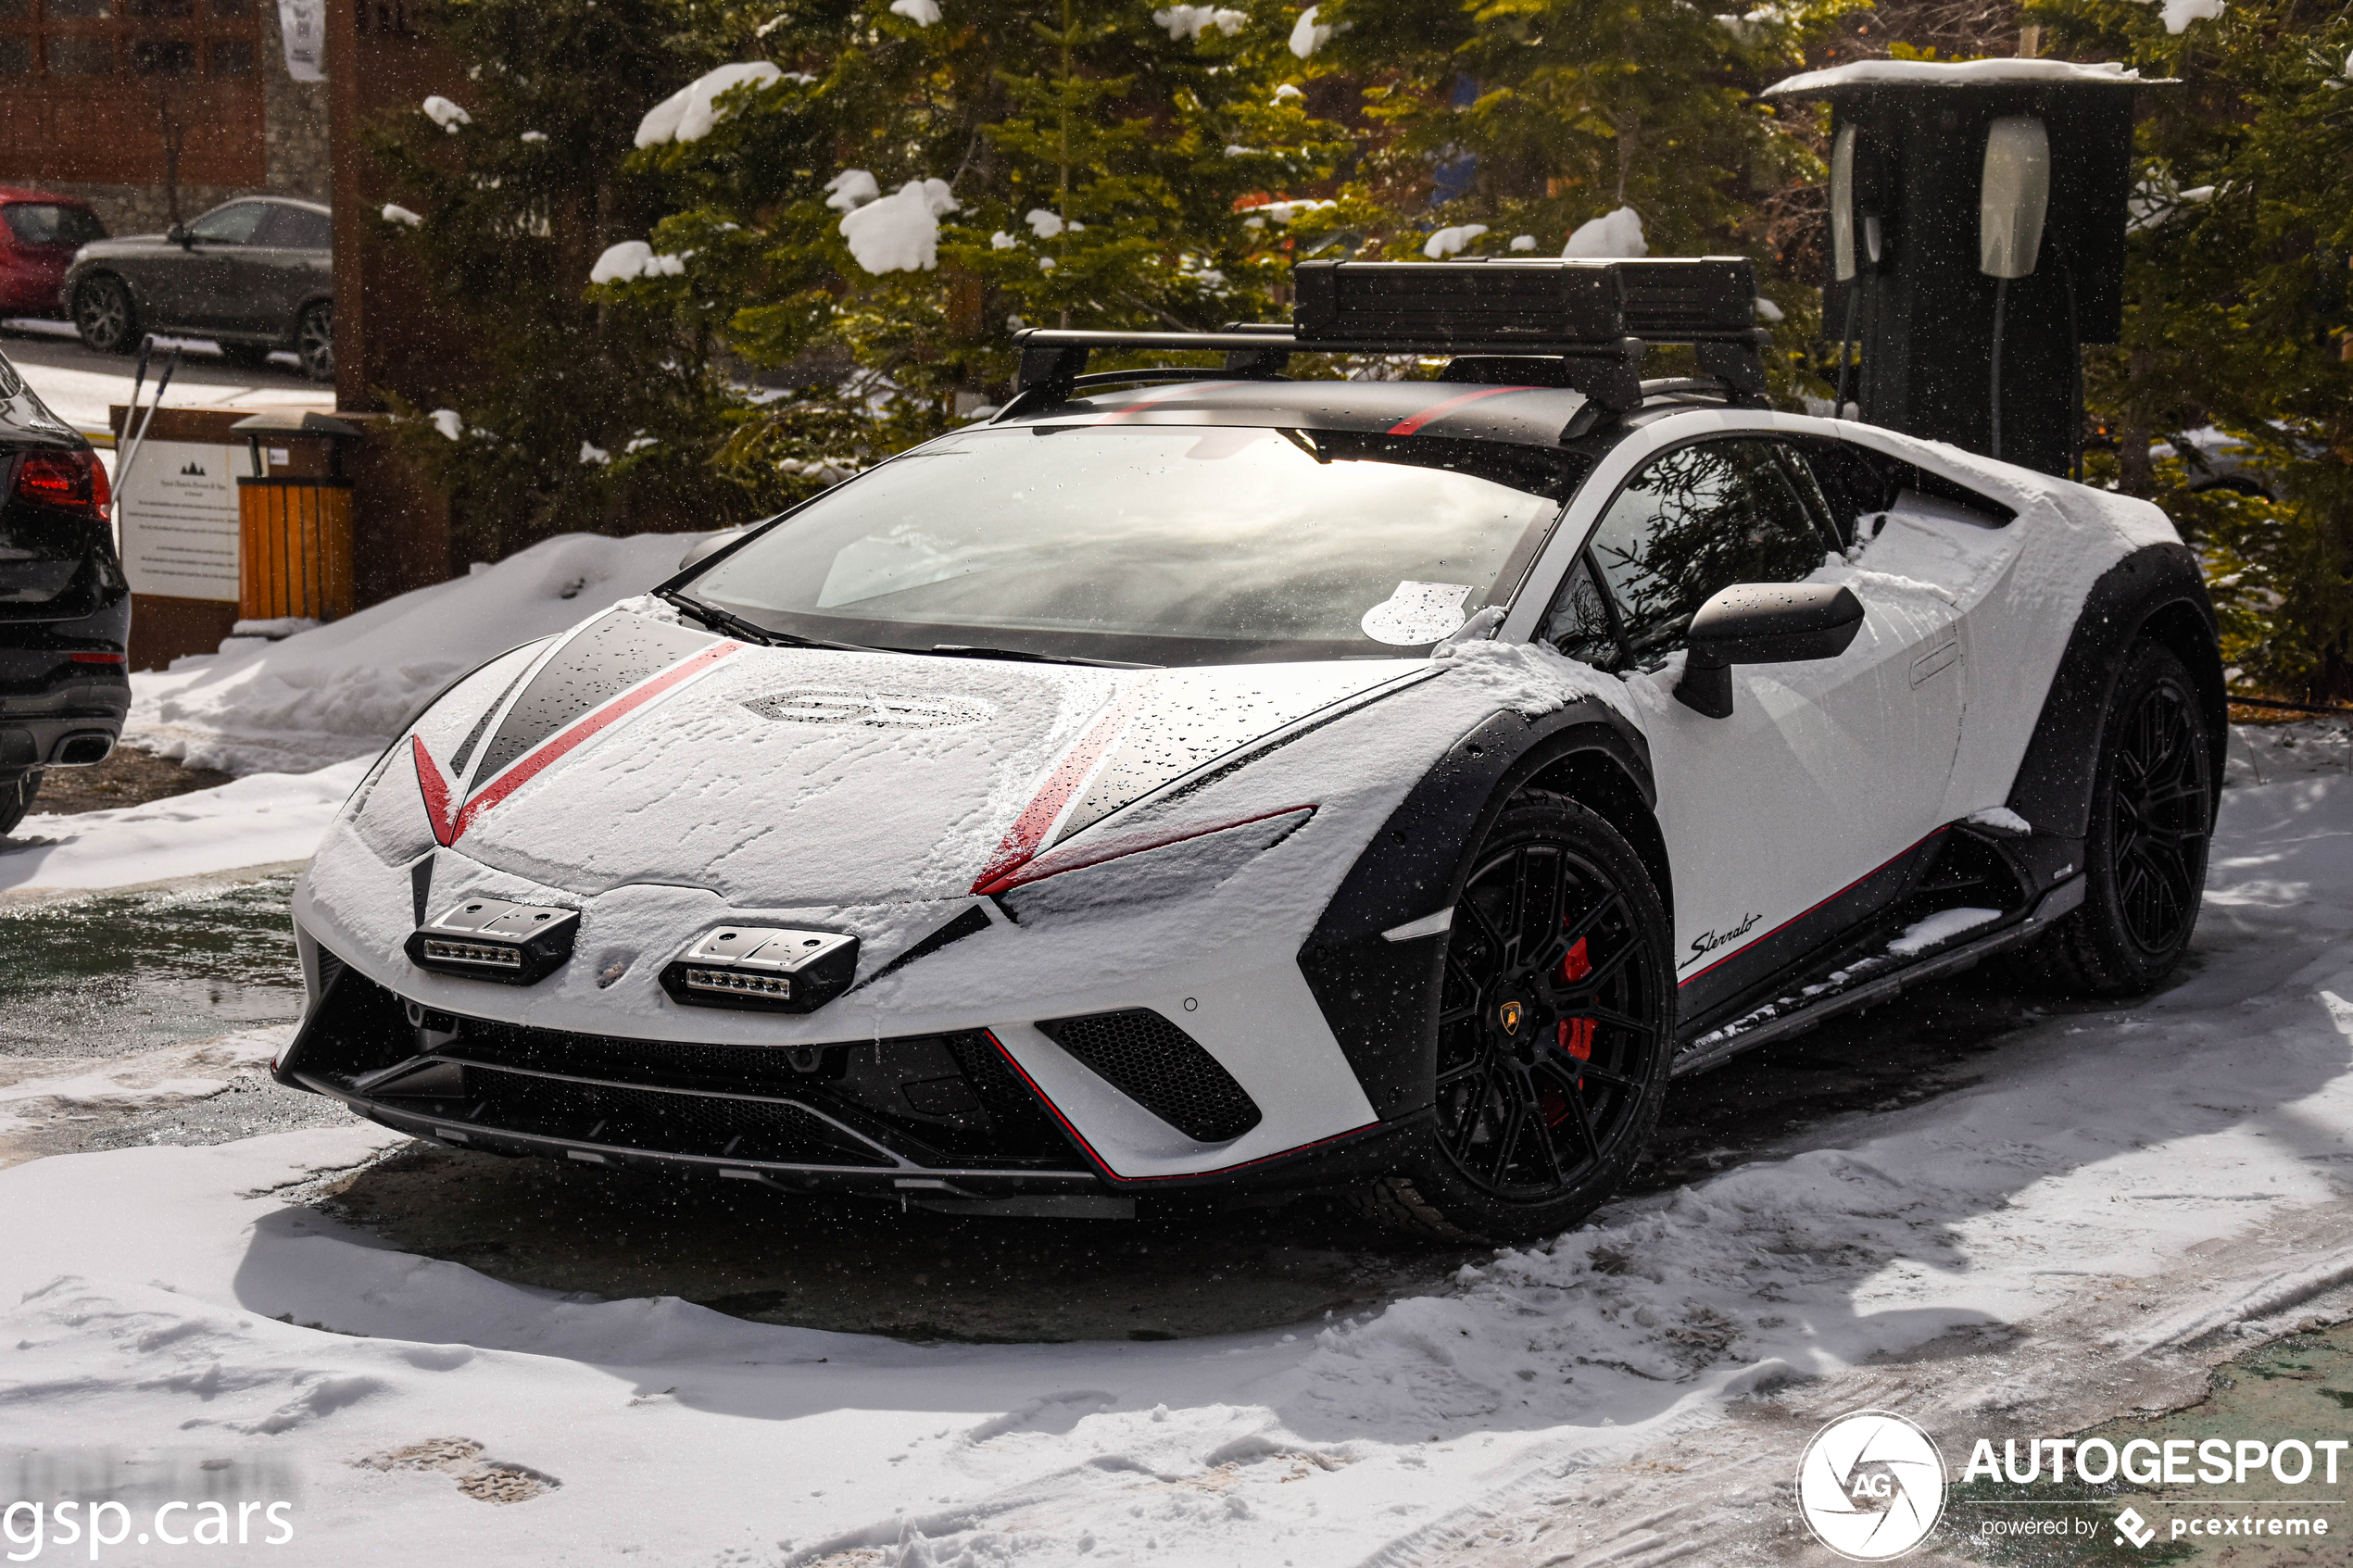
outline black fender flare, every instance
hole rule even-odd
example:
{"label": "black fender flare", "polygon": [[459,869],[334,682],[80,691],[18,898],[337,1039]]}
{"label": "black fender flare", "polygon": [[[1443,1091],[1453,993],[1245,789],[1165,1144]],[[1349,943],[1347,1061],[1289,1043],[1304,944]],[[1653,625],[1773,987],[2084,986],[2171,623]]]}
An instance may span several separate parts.
{"label": "black fender flare", "polygon": [[1600,698],[1584,696],[1532,720],[1516,711],[1496,712],[1469,730],[1428,770],[1365,846],[1298,954],[1302,974],[1378,1119],[1386,1122],[1421,1110],[1428,1105],[1445,943],[1428,936],[1390,943],[1381,933],[1436,913],[1455,902],[1477,846],[1514,795],[1532,784],[1559,783],[1573,795],[1579,775],[1613,781],[1621,794],[1604,816],[1639,812],[1640,821],[1622,824],[1668,898],[1662,842],[1651,819],[1656,797],[1647,741],[1637,727]]}
{"label": "black fender flare", "polygon": [[2183,660],[2204,701],[2211,757],[2219,777],[2227,734],[2227,707],[2215,618],[2198,563],[2186,546],[2158,543],[2132,551],[2102,573],[2085,597],[2011,788],[2007,804],[2040,834],[2079,839],[2088,833],[2091,784],[2102,739],[2103,720],[2118,677],[2132,646],[2144,636],[2153,636]]}

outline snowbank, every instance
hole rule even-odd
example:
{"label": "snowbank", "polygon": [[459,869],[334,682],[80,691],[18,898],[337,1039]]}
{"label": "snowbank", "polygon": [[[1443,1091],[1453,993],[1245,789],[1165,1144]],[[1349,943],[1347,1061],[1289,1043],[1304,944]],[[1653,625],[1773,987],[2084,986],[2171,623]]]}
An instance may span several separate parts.
{"label": "snowbank", "polygon": [[311,771],[256,773],[222,786],[127,808],[64,815],[32,811],[7,838],[0,838],[0,892],[33,889],[88,889],[128,886],[219,872],[306,860],[313,854],[340,807],[366,772],[368,755]]}
{"label": "snowbank", "polygon": [[[2171,990],[2125,1010],[2057,1014],[1972,1061],[1975,1086],[1811,1129],[1803,1150],[1772,1153],[1680,1190],[1611,1206],[1584,1230],[1464,1267],[1447,1288],[1285,1332],[1159,1344],[927,1346],[742,1322],[674,1299],[559,1299],[384,1247],[300,1206],[295,1185],[399,1143],[373,1126],[40,1160],[0,1173],[0,1339],[15,1345],[11,1440],[28,1449],[81,1448],[99,1430],[124,1460],[163,1465],[192,1448],[245,1467],[301,1466],[296,1529],[311,1561],[543,1561],[549,1540],[598,1542],[639,1562],[774,1562],[794,1568],[862,1549],[879,1563],[1336,1564],[1438,1560],[1530,1486],[1625,1486],[1646,1447],[1725,1422],[1780,1384],[1814,1382],[1836,1409],[1944,1395],[1996,1413],[2017,1388],[1953,1391],[1932,1341],[2009,1344],[2017,1375],[2123,1376],[2140,1354],[2294,1311],[2353,1262],[2344,1245],[2290,1250],[2295,1225],[2329,1220],[2353,1121],[2353,781],[2314,773],[2227,794],[2196,963]],[[483,1509],[443,1470],[352,1462],[435,1437],[560,1483],[525,1504]],[[2149,1310],[2111,1314],[2105,1342],[2073,1338],[2091,1301],[2112,1297]],[[1801,1424],[1777,1416],[1794,1465]]]}
{"label": "snowbank", "polygon": [[270,644],[232,639],[219,654],[182,658],[165,671],[135,674],[126,740],[166,756],[236,772],[304,771],[381,751],[413,710],[451,679],[509,647],[562,630],[622,597],[640,593],[675,573],[680,558],[706,534],[640,534],[621,540],[580,534],[558,536],[459,579],[412,592],[328,625]]}

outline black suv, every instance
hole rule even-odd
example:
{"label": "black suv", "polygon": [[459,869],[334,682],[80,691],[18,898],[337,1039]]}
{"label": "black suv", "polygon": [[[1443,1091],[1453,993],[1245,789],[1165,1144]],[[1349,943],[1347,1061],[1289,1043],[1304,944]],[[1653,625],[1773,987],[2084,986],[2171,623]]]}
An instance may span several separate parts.
{"label": "black suv", "polygon": [[81,247],[62,284],[61,301],[86,345],[101,353],[129,353],[150,332],[213,339],[232,363],[258,367],[275,350],[293,350],[307,378],[330,382],[333,376],[331,216],[325,206],[283,198],[248,197],[233,200],[167,232],[95,240]]}
{"label": "black suv", "polygon": [[129,587],[117,555],[109,520],[109,481],[88,442],[44,406],[5,357],[0,357],[0,835],[11,832],[29,809],[46,767],[100,762],[112,751],[128,709],[127,641],[131,614]]}

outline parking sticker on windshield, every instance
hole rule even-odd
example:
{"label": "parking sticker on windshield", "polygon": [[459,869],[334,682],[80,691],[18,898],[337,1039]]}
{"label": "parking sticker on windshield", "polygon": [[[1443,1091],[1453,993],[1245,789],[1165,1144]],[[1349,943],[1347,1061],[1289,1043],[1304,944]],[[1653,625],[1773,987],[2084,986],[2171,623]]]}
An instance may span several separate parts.
{"label": "parking sticker on windshield", "polygon": [[1466,584],[1403,581],[1390,597],[1367,610],[1360,622],[1364,633],[1373,640],[1393,646],[1416,646],[1437,642],[1458,629],[1466,620],[1463,606],[1472,589]]}

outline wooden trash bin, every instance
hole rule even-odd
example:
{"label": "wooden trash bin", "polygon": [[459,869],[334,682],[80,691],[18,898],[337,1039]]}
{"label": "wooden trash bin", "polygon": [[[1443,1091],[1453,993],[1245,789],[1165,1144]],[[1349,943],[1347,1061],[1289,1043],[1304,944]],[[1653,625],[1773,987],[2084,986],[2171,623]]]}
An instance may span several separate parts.
{"label": "wooden trash bin", "polygon": [[296,619],[331,622],[354,609],[352,484],[343,472],[343,444],[360,433],[346,422],[318,413],[272,412],[240,420],[233,429],[246,439],[253,472],[238,479],[240,620],[248,621]]}

